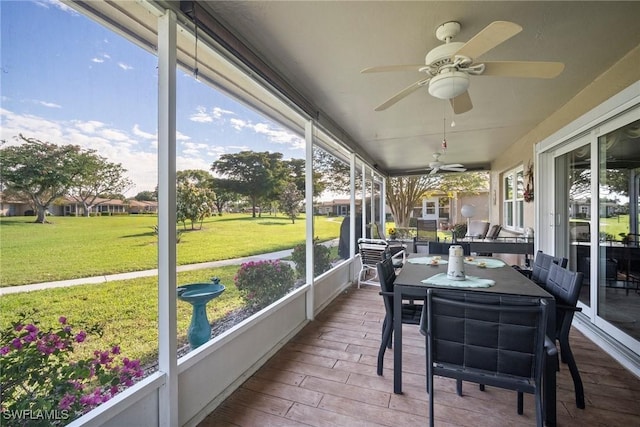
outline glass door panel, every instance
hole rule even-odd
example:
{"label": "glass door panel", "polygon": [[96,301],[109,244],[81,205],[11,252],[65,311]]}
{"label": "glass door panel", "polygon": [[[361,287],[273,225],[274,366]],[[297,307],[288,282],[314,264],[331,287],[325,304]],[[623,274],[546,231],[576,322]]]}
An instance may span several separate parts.
{"label": "glass door panel", "polygon": [[578,300],[588,307],[590,306],[590,289],[591,285],[590,274],[591,256],[590,251],[591,231],[591,152],[589,143],[555,157],[555,174],[556,178],[555,199],[555,213],[556,233],[555,237],[556,255],[567,257],[569,261],[568,266],[571,270],[584,272],[584,284]]}
{"label": "glass door panel", "polygon": [[599,163],[598,167],[599,185],[598,217],[599,221],[599,250],[598,254],[599,268],[597,315],[636,340],[640,339],[640,296],[638,292],[640,277],[639,219],[638,214],[640,170],[640,119],[599,137],[598,141]]}

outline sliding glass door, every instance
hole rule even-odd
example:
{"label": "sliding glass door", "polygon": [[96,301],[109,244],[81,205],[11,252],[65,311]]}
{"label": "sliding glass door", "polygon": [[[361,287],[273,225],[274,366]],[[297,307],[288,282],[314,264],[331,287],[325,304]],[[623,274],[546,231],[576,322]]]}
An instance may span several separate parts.
{"label": "sliding glass door", "polygon": [[635,351],[640,348],[640,126],[640,111],[636,110],[617,117],[576,137],[548,153],[553,165],[553,199],[550,224],[553,231],[554,253],[568,258],[570,269],[584,273],[584,284],[578,301],[584,313],[598,327]]}

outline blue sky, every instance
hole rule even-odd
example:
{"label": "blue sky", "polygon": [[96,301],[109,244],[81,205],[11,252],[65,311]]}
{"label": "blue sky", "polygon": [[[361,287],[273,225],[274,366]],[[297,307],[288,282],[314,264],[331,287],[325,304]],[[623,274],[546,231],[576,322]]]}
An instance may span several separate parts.
{"label": "blue sky", "polygon": [[[74,144],[93,149],[111,161],[122,164],[136,185],[126,193],[132,196],[143,190],[153,190],[157,182],[157,58],[100,25],[56,1],[2,1],[0,6],[1,52],[0,97],[0,137],[9,144],[16,144],[15,137],[19,134],[58,144]],[[295,134],[179,70],[177,74],[177,169],[210,169],[211,164],[222,154],[245,150],[281,152],[285,158],[304,158],[304,143],[300,135]]]}

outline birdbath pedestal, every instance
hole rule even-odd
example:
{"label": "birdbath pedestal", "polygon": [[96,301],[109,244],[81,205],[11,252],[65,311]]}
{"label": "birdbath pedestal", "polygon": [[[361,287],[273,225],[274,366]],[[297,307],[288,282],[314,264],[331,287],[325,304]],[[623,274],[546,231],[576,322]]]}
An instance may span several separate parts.
{"label": "birdbath pedestal", "polygon": [[220,284],[218,278],[213,278],[212,282],[196,283],[184,285],[177,288],[177,297],[181,300],[190,303],[193,307],[192,318],[187,335],[191,348],[195,349],[209,340],[211,336],[211,326],[208,320],[206,312],[206,304],[211,300],[219,296],[225,290],[225,286]]}

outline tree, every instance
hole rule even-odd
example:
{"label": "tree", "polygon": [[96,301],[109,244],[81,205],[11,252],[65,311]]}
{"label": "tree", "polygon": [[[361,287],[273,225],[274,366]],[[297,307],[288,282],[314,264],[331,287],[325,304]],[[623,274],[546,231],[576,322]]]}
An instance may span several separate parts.
{"label": "tree", "polygon": [[213,203],[218,211],[218,215],[222,215],[224,207],[229,203],[238,199],[238,194],[233,191],[233,183],[228,180],[224,179],[217,178],[213,178],[211,182],[212,182],[212,188],[214,192],[215,196],[213,200]]}
{"label": "tree", "polygon": [[148,191],[143,191],[138,193],[134,198],[135,200],[140,201],[157,201],[157,192],[146,190]]}
{"label": "tree", "polygon": [[72,186],[70,187],[68,195],[83,206],[84,215],[88,217],[93,207],[99,205],[96,201],[99,197],[103,197],[111,199],[118,197],[110,197],[125,191],[133,185],[132,181],[125,176],[126,170],[120,164],[112,163],[105,158],[96,154],[96,150],[87,150],[80,153],[78,157],[80,164],[80,173],[74,177]]}
{"label": "tree", "polygon": [[[303,194],[305,194],[306,177],[305,172],[305,159],[291,159],[287,162],[285,164],[289,170],[288,179],[296,184],[297,189]],[[323,179],[323,174],[314,169],[313,174],[313,197],[317,197],[324,191],[327,186]]]}
{"label": "tree", "polygon": [[202,170],[191,169],[189,170],[184,170],[176,172],[176,179],[178,183],[192,183],[197,187],[203,189],[208,189],[212,190],[212,183],[213,177],[208,171]]}
{"label": "tree", "polygon": [[294,224],[299,212],[301,203],[304,199],[304,193],[300,192],[294,182],[290,182],[281,193],[279,202],[281,211],[287,215],[292,221]]}
{"label": "tree", "polygon": [[3,186],[8,192],[31,202],[37,212],[36,223],[46,223],[46,212],[54,200],[65,195],[73,185],[76,177],[82,175],[82,163],[80,159],[82,152],[81,147],[74,145],[58,145],[47,142],[43,142],[34,138],[28,138],[20,134],[21,145],[11,146],[0,149],[0,175]]}
{"label": "tree", "polygon": [[274,195],[278,194],[280,187],[283,183],[285,169],[283,165],[281,153],[244,151],[242,152],[222,155],[219,160],[214,162],[211,169],[226,178],[229,185],[234,192],[248,197],[252,206],[252,216],[256,218],[256,208],[261,200],[273,200]]}
{"label": "tree", "polygon": [[191,229],[194,230],[196,222],[200,223],[199,229],[201,229],[204,218],[211,215],[211,200],[210,193],[207,189],[199,188],[193,183],[184,181],[177,184],[177,221],[183,223],[183,227],[186,228],[186,222],[188,219],[191,223]]}
{"label": "tree", "polygon": [[[314,194],[316,181],[322,186],[322,190],[327,190],[336,193],[343,193],[350,188],[350,165],[340,159],[317,147],[314,147],[313,152],[314,188]],[[362,184],[361,180],[356,179],[356,191],[358,192],[362,189]],[[318,179],[314,178],[318,173]]]}

